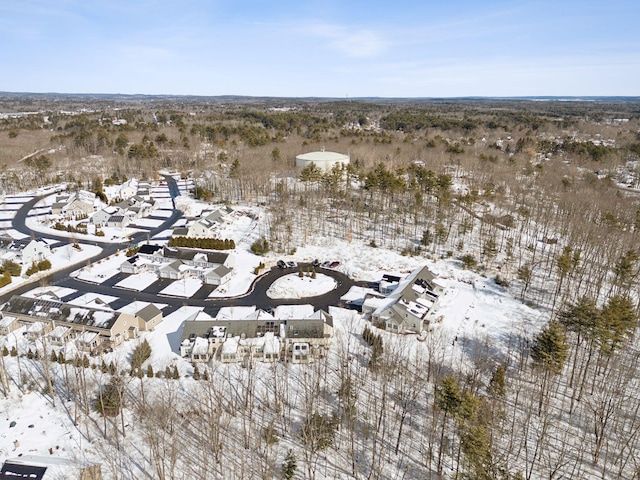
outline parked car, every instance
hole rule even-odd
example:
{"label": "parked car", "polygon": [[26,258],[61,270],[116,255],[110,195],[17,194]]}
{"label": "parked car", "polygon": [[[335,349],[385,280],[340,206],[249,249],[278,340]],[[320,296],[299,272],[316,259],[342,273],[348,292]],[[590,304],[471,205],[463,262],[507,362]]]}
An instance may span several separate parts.
{"label": "parked car", "polygon": [[327,261],[323,262],[322,263],[320,266],[323,268],[330,268],[331,262]]}
{"label": "parked car", "polygon": [[317,268],[320,264],[319,260],[318,259],[314,259],[312,263],[312,266]]}
{"label": "parked car", "polygon": [[282,260],[278,260],[277,262],[277,266],[282,269],[287,268],[287,264]]}
{"label": "parked car", "polygon": [[292,268],[293,268],[297,267],[297,263],[294,261],[289,261],[286,263],[287,267]]}
{"label": "parked car", "polygon": [[338,261],[334,261],[330,263],[330,268],[337,268],[340,264],[340,262]]}

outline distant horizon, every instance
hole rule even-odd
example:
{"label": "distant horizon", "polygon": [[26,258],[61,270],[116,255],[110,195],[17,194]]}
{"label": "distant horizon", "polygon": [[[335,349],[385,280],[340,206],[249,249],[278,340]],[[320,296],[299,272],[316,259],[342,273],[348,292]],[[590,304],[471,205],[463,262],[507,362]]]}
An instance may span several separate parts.
{"label": "distant horizon", "polygon": [[516,3],[505,0],[432,2],[408,0],[399,3],[365,0],[338,1],[288,0],[266,3],[256,0],[194,0],[187,4],[157,0],[141,2],[110,0],[50,2],[45,0],[0,2],[0,38],[7,48],[0,49],[0,90],[18,92],[120,92],[113,95],[236,96],[298,98],[506,98],[554,96],[573,97],[626,97],[640,95],[640,30],[636,25],[640,12],[638,0],[611,0],[605,4],[595,0],[523,0]]}
{"label": "distant horizon", "polygon": [[561,100],[566,99],[573,101],[577,100],[622,99],[629,100],[636,99],[640,101],[640,95],[527,95],[505,96],[493,96],[471,95],[466,96],[416,97],[363,96],[349,96],[342,97],[313,95],[307,96],[252,95],[234,94],[207,95],[203,94],[144,93],[84,92],[28,91],[0,91],[0,95],[7,95],[26,96],[30,95],[39,96],[75,96],[79,97],[86,96],[117,97],[146,97],[217,98],[234,98],[286,100],[340,100],[345,101],[356,100],[474,100]]}

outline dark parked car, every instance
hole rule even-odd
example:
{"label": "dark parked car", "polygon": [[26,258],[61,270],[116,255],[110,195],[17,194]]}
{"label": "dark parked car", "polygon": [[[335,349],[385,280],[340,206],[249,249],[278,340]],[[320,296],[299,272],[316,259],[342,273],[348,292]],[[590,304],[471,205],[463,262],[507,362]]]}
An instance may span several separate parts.
{"label": "dark parked car", "polygon": [[282,269],[287,268],[287,264],[282,260],[278,260],[277,265],[278,267]]}
{"label": "dark parked car", "polygon": [[330,263],[330,268],[337,268],[340,264],[340,262],[338,261],[334,261]]}
{"label": "dark parked car", "polygon": [[321,264],[320,263],[318,259],[314,259],[316,260],[313,260],[312,265],[313,267],[317,267]]}

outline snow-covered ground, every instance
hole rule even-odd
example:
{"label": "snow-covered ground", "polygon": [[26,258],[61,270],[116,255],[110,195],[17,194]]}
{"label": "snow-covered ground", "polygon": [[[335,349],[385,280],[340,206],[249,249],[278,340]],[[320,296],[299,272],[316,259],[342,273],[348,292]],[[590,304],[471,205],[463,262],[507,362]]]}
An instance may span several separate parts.
{"label": "snow-covered ground", "polygon": [[267,291],[267,295],[271,298],[276,299],[285,299],[289,298],[294,299],[309,297],[320,295],[328,292],[336,288],[336,281],[332,278],[326,275],[320,274],[316,274],[316,279],[309,276],[300,277],[299,274],[289,274],[278,279],[273,283]]}

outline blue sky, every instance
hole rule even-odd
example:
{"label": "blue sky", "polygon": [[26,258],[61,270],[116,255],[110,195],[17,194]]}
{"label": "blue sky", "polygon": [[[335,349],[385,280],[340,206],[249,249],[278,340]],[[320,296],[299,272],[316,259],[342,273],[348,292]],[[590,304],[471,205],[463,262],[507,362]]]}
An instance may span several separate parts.
{"label": "blue sky", "polygon": [[219,0],[0,0],[0,91],[29,92],[352,97],[410,97],[573,95],[640,95],[640,0],[580,1],[537,1],[405,0],[367,1],[301,0],[297,1]]}

